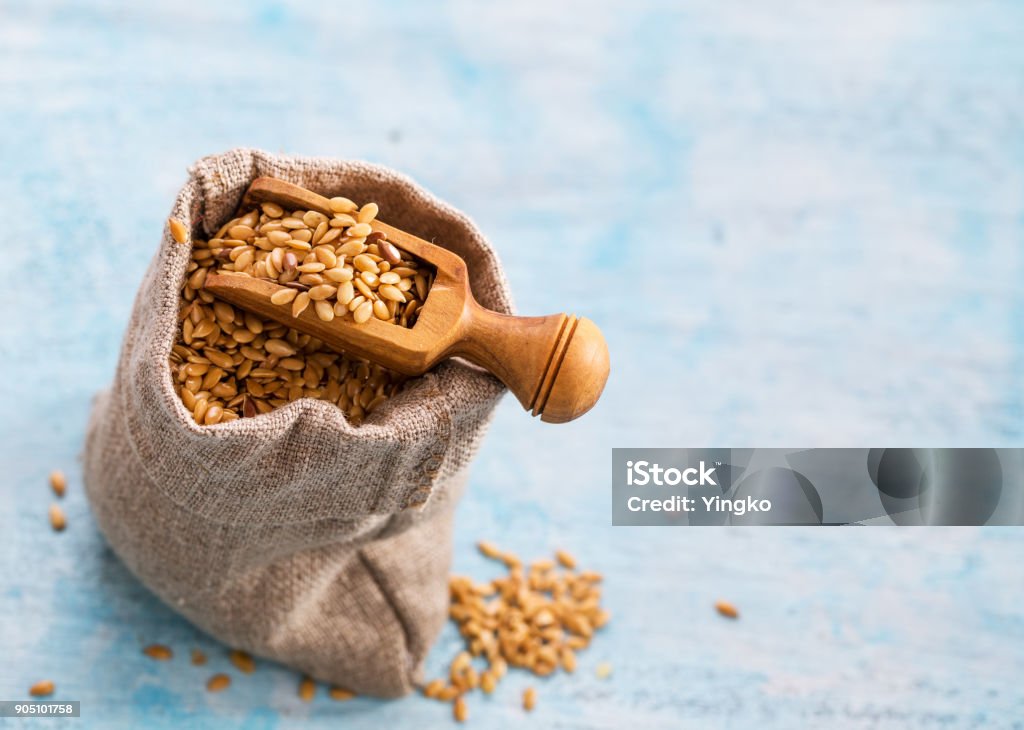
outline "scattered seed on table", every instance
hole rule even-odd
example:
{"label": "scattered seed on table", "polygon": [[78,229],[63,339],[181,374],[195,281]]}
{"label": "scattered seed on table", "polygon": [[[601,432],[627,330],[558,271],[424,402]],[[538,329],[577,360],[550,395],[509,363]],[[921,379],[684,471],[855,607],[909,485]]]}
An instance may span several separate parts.
{"label": "scattered seed on table", "polygon": [[501,554],[498,548],[488,541],[480,541],[477,546],[479,550],[484,556],[492,559],[496,559],[500,558]]}
{"label": "scattered seed on table", "polygon": [[56,504],[51,504],[49,511],[49,519],[53,530],[59,532],[64,530],[66,526],[66,519],[63,510]]}
{"label": "scattered seed on table", "polygon": [[576,561],[570,554],[563,550],[558,550],[556,553],[556,557],[559,563],[564,567],[573,571],[576,567]]}
{"label": "scattered seed on table", "polygon": [[205,665],[207,661],[207,657],[201,650],[197,649],[193,649],[191,653],[191,663],[196,666],[200,666]]}
{"label": "scattered seed on table", "polygon": [[719,601],[714,605],[717,612],[724,617],[732,619],[738,619],[739,615],[738,609],[733,604],[726,601]]}
{"label": "scattered seed on table", "polygon": [[206,687],[209,692],[219,692],[228,688],[231,684],[231,680],[229,676],[225,674],[220,673],[212,676],[208,681]]}
{"label": "scattered seed on table", "polygon": [[468,708],[464,696],[459,695],[455,700],[453,704],[453,716],[456,721],[461,723],[466,721],[468,717]]}
{"label": "scattered seed on table", "polygon": [[50,680],[43,680],[32,685],[29,689],[29,694],[34,697],[42,697],[52,695],[55,691],[55,683]]}
{"label": "scattered seed on table", "polygon": [[53,470],[49,476],[49,482],[53,491],[58,497],[62,497],[65,495],[66,487],[66,478],[62,471],[58,470]]}
{"label": "scattered seed on table", "polygon": [[600,679],[607,679],[611,676],[613,669],[611,663],[607,662],[603,662],[598,664],[595,670],[596,676]]}
{"label": "scattered seed on table", "polygon": [[160,644],[152,644],[147,646],[142,650],[145,655],[152,659],[159,661],[165,661],[170,660],[173,656],[173,651],[168,646]]}
{"label": "scattered seed on table", "polygon": [[229,659],[233,665],[245,674],[252,674],[255,670],[255,663],[253,657],[245,651],[239,650],[232,650],[229,654]]}
{"label": "scattered seed on table", "polygon": [[440,679],[434,679],[426,684],[421,689],[423,696],[430,698],[436,698],[444,687],[444,682]]}
{"label": "scattered seed on table", "polygon": [[331,687],[328,693],[331,699],[338,701],[347,701],[353,699],[356,695],[354,692],[340,687]]}
{"label": "scattered seed on table", "polygon": [[314,698],[316,687],[315,683],[310,677],[303,677],[299,684],[298,693],[299,697],[305,702],[311,702]]}

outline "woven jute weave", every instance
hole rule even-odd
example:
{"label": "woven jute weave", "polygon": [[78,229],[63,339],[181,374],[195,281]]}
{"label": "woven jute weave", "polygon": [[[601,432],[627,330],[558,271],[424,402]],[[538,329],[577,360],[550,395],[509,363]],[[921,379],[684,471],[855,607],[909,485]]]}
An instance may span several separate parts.
{"label": "woven jute weave", "polygon": [[[357,428],[332,403],[304,398],[267,414],[212,426],[197,426],[174,390],[167,359],[177,334],[180,291],[190,257],[189,245],[176,243],[166,229],[136,298],[112,386],[97,396],[89,423],[84,458],[85,487],[98,525],[115,552],[147,587],[197,626],[227,644],[289,665],[316,678],[360,693],[391,697],[411,691],[424,657],[445,621],[453,510],[466,482],[466,471],[504,388],[494,377],[461,361],[448,361],[379,407]],[[455,251],[467,261],[475,298],[494,311],[512,312],[504,275],[490,246],[470,220],[405,177],[385,168],[359,162],[287,156],[240,148],[196,162],[171,211],[195,237],[208,237],[233,215],[250,180],[268,174],[327,195],[379,203],[383,220]]]}

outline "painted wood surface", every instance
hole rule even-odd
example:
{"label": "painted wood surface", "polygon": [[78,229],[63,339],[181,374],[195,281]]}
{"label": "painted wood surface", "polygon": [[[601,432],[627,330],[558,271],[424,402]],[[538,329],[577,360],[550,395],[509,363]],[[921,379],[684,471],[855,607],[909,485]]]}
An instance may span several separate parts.
{"label": "painted wood surface", "polygon": [[[612,446],[1018,446],[1024,430],[1024,43],[1024,8],[1018,3],[820,2],[303,3],[298,2],[0,3],[0,205],[5,237],[2,348],[0,699],[18,699],[36,679],[53,678],[58,698],[82,700],[85,727],[210,728],[448,727],[449,708],[417,697],[396,701],[299,702],[294,673],[266,665],[217,696],[202,690],[208,674],[228,667],[224,652],[142,589],[104,546],[89,517],[76,465],[91,396],[109,383],[131,302],[187,165],[200,155],[239,146],[367,159],[400,168],[473,217],[498,248],[522,314],[577,310],[595,319],[609,339],[613,375],[595,411],[568,426],[541,425],[507,397],[493,425],[459,514],[455,570],[485,577],[490,568],[471,548],[483,536],[527,556],[567,547],[587,566],[603,571],[613,623],[581,659],[577,674],[538,682],[538,708],[527,720],[517,704],[527,679],[514,674],[492,698],[470,698],[471,721],[479,727],[614,728],[956,728],[1024,726],[1024,533],[1018,529],[671,529],[610,527],[609,465]],[[65,534],[48,531],[46,473],[57,466],[70,474]],[[155,640],[179,652],[171,664],[148,661],[138,647]],[[439,672],[458,644],[449,629],[429,659]],[[711,607],[721,597],[741,608],[740,621],[723,621]],[[193,646],[212,657],[204,671],[186,662]],[[615,674],[602,682],[593,670],[611,661]]]}

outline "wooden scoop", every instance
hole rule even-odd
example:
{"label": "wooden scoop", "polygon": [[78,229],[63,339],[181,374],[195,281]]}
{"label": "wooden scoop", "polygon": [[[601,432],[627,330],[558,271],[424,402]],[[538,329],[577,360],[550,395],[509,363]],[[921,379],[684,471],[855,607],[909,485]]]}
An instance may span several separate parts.
{"label": "wooden scoop", "polygon": [[[370,225],[387,236],[387,240],[437,270],[433,283],[411,329],[373,318],[359,325],[347,317],[324,322],[310,308],[293,318],[290,304],[274,305],[269,298],[282,287],[275,282],[239,275],[212,273],[206,277],[205,288],[222,299],[316,337],[333,349],[343,350],[408,375],[421,375],[446,358],[460,356],[492,372],[512,391],[523,406],[547,423],[568,423],[591,409],[600,397],[609,373],[609,354],[599,328],[590,320],[560,313],[542,317],[518,317],[496,313],[480,306],[471,295],[466,264],[458,255],[374,219]],[[315,210],[332,218],[328,198],[275,178],[262,177],[252,182],[241,204],[246,209],[271,201],[287,209]]]}

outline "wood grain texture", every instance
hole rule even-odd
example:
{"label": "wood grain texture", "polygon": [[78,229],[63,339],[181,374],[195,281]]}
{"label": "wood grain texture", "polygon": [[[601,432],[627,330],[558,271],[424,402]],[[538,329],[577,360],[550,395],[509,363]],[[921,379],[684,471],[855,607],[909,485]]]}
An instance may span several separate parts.
{"label": "wood grain texture", "polygon": [[[581,657],[576,675],[538,682],[538,706],[525,722],[544,728],[1021,728],[1024,627],[1020,529],[671,529],[610,527],[609,449],[614,446],[847,446],[882,445],[1019,446],[1024,436],[1024,142],[1024,54],[1021,4],[868,0],[768,2],[413,3],[117,2],[0,5],[0,203],[5,229],[2,403],[0,699],[18,699],[38,679],[56,680],[56,698],[83,701],[82,728],[313,728],[450,727],[450,708],[415,697],[395,702],[298,700],[294,674],[265,664],[214,696],[203,688],[212,673],[233,672],[225,654],[142,589],[104,547],[91,522],[76,466],[91,397],[110,382],[130,305],[189,160],[236,145],[368,159],[402,169],[469,214],[498,248],[521,311],[554,311],[574,301],[602,327],[616,362],[605,395],[586,419],[542,431],[509,398],[494,421],[457,520],[455,570],[485,577],[492,570],[471,548],[482,537],[527,556],[567,547],[586,568],[604,570],[612,624]],[[470,698],[475,726],[522,729],[522,678],[514,673],[490,699]],[[68,473],[65,532],[49,529],[47,473],[57,467]],[[448,630],[429,659],[435,675],[453,655],[458,638]],[[175,648],[175,660],[153,663],[140,650],[155,641]],[[712,607],[721,598],[739,607],[739,621],[723,620]],[[193,646],[211,658],[201,669],[186,661]],[[607,682],[593,674],[602,660],[615,667]]]}

